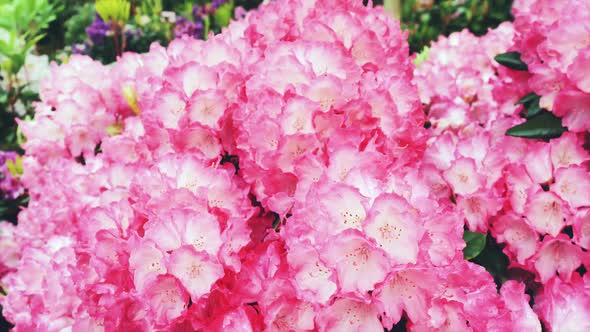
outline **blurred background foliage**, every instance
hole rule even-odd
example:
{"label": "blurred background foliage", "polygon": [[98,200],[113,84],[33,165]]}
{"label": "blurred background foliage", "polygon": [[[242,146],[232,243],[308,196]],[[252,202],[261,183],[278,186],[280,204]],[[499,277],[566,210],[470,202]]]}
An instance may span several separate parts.
{"label": "blurred background foliage", "polygon": [[447,36],[453,32],[460,31],[466,28],[476,35],[484,35],[490,28],[494,28],[502,22],[512,20],[511,9],[513,0],[384,0],[373,2],[376,4],[383,4],[395,16],[401,20],[403,28],[409,31],[409,41],[411,52],[418,52],[428,45],[440,35]]}

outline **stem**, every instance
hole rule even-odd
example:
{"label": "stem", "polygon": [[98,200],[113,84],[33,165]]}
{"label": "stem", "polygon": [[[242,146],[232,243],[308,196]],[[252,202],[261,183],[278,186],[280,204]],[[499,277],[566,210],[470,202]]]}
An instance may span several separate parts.
{"label": "stem", "polygon": [[17,100],[17,96],[15,95],[11,97],[11,93],[14,88],[16,84],[16,74],[9,73],[8,75],[8,79],[7,92],[9,97],[8,101],[8,105],[12,113],[15,113],[15,105]]}
{"label": "stem", "polygon": [[126,35],[124,29],[125,29],[124,26],[125,25],[121,26],[121,37],[122,41],[121,54],[121,56],[124,51],[125,53],[126,45]]}
{"label": "stem", "polygon": [[111,23],[111,29],[113,30],[113,34],[115,51],[116,55],[115,58],[121,55],[121,51],[119,43],[118,29],[118,25],[116,22],[112,22],[114,23]]}

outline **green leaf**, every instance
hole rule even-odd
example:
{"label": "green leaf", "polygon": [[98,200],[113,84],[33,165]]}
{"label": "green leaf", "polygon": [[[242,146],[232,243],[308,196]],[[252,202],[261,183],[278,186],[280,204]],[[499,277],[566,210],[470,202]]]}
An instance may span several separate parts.
{"label": "green leaf", "polygon": [[531,92],[517,101],[516,105],[522,104],[525,105],[536,99],[540,98],[539,97],[536,93],[532,92]]}
{"label": "green leaf", "polygon": [[524,108],[528,111],[527,112],[525,116],[527,119],[531,118],[542,113],[543,109],[540,106],[540,96],[534,93],[529,93],[524,97],[519,100],[516,104],[523,104]]}
{"label": "green leaf", "polygon": [[467,246],[463,249],[464,257],[465,259],[469,260],[473,259],[479,255],[484,249],[486,244],[486,234],[481,233],[473,232],[466,230],[464,233],[463,238]]}
{"label": "green leaf", "polygon": [[4,4],[0,4],[0,12],[4,14],[0,16],[0,28],[2,28],[6,30],[9,30],[13,28],[15,24],[14,13],[14,7],[12,4],[2,3]]}
{"label": "green leaf", "polygon": [[531,103],[530,105],[526,106],[527,112],[525,116],[528,120],[529,119],[538,115],[542,113],[542,111],[545,111],[540,107],[539,103],[539,99],[535,100],[537,101]]}
{"label": "green leaf", "polygon": [[425,61],[429,58],[430,50],[431,49],[427,46],[425,46],[416,57],[413,61],[416,67],[418,67]]}
{"label": "green leaf", "polygon": [[5,163],[11,175],[16,178],[19,176],[17,168],[15,164],[12,160],[8,159]]}
{"label": "green leaf", "polygon": [[277,215],[279,214],[275,214],[273,222],[272,227],[274,230],[277,230],[280,224],[281,220],[279,216]]}
{"label": "green leaf", "polygon": [[213,15],[213,17],[216,29],[219,31],[224,27],[228,26],[232,17],[233,10],[234,8],[233,2],[228,2],[217,8]]}
{"label": "green leaf", "polygon": [[475,258],[470,262],[483,266],[493,277],[499,289],[507,279],[507,269],[509,262],[509,260],[497,242],[492,236],[488,235],[487,238],[484,250]]}
{"label": "green leaf", "polygon": [[210,16],[204,16],[203,19],[203,39],[206,40],[207,40],[209,36],[210,26],[211,21],[209,17]]}
{"label": "green leaf", "polygon": [[97,0],[95,6],[96,11],[101,18],[106,22],[115,22],[120,24],[124,24],[129,20],[130,10],[130,3],[125,0]]}
{"label": "green leaf", "polygon": [[33,37],[29,40],[27,42],[24,47],[23,52],[23,53],[27,53],[29,50],[30,49],[36,45],[37,43],[38,42],[45,37],[45,34],[41,34],[34,37]]}
{"label": "green leaf", "polygon": [[547,139],[559,137],[568,129],[564,127],[563,128],[561,119],[549,112],[544,110],[541,110],[539,115],[528,119],[526,122],[511,128],[506,131],[506,135],[510,136],[528,138],[532,138]]}
{"label": "green leaf", "polygon": [[521,60],[520,52],[507,52],[505,53],[499,54],[494,57],[495,61],[502,65],[511,69],[523,71],[527,71],[529,66]]}
{"label": "green leaf", "polygon": [[26,102],[39,101],[39,94],[36,92],[29,90],[23,90],[19,92],[19,98],[24,101]]}

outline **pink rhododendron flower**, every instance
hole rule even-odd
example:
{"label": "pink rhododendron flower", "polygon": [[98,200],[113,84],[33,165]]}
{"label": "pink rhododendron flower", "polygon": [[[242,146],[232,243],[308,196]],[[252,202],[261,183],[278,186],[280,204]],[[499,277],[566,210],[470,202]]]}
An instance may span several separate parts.
{"label": "pink rhododendron flower", "polygon": [[[19,215],[18,226],[0,226],[0,285],[7,295],[0,297],[3,313],[18,331],[221,331],[384,331],[404,322],[411,331],[541,331],[541,322],[551,330],[572,326],[583,328],[588,307],[587,276],[581,276],[589,261],[590,155],[585,147],[588,85],[582,72],[588,60],[585,22],[590,8],[574,1],[516,1],[514,24],[505,23],[479,38],[464,30],[432,43],[429,57],[416,69],[408,55],[407,34],[381,9],[363,5],[361,0],[276,0],[250,12],[207,41],[181,37],[165,48],[154,44],[146,54],[125,54],[108,68],[86,57],[74,56],[66,65],[52,67],[52,75],[42,86],[34,120],[20,123],[25,137],[22,182],[32,199]],[[547,143],[504,136],[507,129],[521,122],[517,101],[532,90],[541,96],[541,104],[559,116],[571,131]],[[468,229],[488,238],[485,250],[496,247],[506,255],[509,271],[520,271],[528,277],[507,281],[464,258],[464,233]],[[495,54],[519,49],[531,72],[518,72],[498,65]],[[504,282],[499,293],[494,278]],[[528,293],[536,300],[531,309]]]}
{"label": "pink rhododendron flower", "polygon": [[588,292],[588,275],[583,278],[577,276],[569,283],[565,283],[560,278],[555,278],[548,282],[538,296],[534,308],[543,322],[552,331],[584,330],[590,328],[587,318],[590,308],[590,298]]}
{"label": "pink rhododendron flower", "polygon": [[[563,124],[572,132],[583,132],[588,130],[589,117],[587,107],[589,95],[587,77],[584,66],[588,60],[588,52],[590,45],[587,32],[590,26],[587,22],[590,17],[590,8],[586,2],[580,2],[572,0],[556,1],[536,1],[529,4],[522,2],[518,2],[514,4],[516,34],[514,40],[513,50],[521,52],[523,60],[528,66],[532,76],[528,79],[528,83],[534,92],[541,96],[541,106],[552,111],[558,116],[563,118]],[[582,22],[574,25],[570,22]]]}

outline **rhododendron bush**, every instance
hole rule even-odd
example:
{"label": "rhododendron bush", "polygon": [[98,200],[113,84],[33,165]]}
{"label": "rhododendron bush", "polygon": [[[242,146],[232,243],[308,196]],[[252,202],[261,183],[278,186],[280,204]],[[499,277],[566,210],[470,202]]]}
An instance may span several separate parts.
{"label": "rhododendron bush", "polygon": [[[4,313],[18,331],[381,331],[401,326],[417,331],[525,331],[590,330],[590,278],[585,272],[590,244],[590,155],[584,147],[590,96],[587,84],[590,20],[571,18],[590,14],[590,8],[576,1],[517,1],[515,24],[505,23],[481,38],[464,31],[433,42],[429,57],[416,67],[408,55],[407,35],[380,9],[350,0],[279,0],[262,6],[206,41],[182,37],[165,48],[154,44],[146,55],[126,53],[111,67],[82,56],[73,56],[67,64],[53,67],[51,78],[43,82],[34,120],[19,123],[26,138],[22,180],[32,198],[15,226],[3,223],[0,232],[0,277],[6,295],[0,298]],[[540,141],[504,135],[535,107],[562,119],[569,131]],[[496,247],[509,264],[506,273],[498,274],[471,261],[471,242],[464,253],[466,235]],[[496,62],[495,55],[519,51],[528,70],[511,69]]]}

